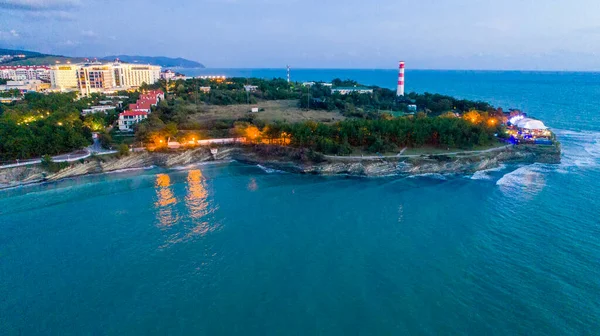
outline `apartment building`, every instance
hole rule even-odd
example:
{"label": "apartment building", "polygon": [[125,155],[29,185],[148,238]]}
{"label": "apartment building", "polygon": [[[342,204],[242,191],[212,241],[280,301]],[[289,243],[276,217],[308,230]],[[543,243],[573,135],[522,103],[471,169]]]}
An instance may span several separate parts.
{"label": "apartment building", "polygon": [[0,78],[3,79],[16,81],[31,80],[39,80],[48,81],[50,78],[50,68],[47,66],[0,66]]}

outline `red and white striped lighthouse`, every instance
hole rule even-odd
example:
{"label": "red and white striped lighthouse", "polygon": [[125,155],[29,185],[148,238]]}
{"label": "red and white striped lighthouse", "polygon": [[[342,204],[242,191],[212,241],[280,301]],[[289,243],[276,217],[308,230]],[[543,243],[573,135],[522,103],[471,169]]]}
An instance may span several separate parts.
{"label": "red and white striped lighthouse", "polygon": [[405,65],[404,61],[400,61],[399,64],[399,72],[398,79],[397,92],[397,96],[404,96],[404,92],[405,76],[404,78],[405,70]]}

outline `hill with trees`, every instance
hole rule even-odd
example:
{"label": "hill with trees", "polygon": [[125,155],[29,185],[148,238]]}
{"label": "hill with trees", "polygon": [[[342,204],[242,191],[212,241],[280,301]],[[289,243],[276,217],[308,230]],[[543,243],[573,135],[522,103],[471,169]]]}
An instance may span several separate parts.
{"label": "hill with trees", "polygon": [[157,65],[167,68],[177,67],[192,68],[204,68],[204,65],[198,62],[181,58],[172,58],[161,56],[134,56],[124,55],[100,57],[74,57],[58,55],[45,54],[37,52],[21,50],[4,49],[0,49],[0,55],[25,55],[25,58],[14,59],[8,62],[0,63],[2,65],[49,65],[68,62],[75,63],[83,62],[87,59],[99,59],[105,61],[112,61],[117,58],[124,62]]}
{"label": "hill with trees", "polygon": [[[193,138],[200,138],[218,129],[222,131],[218,136],[244,136],[256,143],[284,144],[330,154],[348,154],[354,151],[383,152],[392,152],[404,147],[432,147],[465,149],[495,144],[495,134],[501,133],[500,112],[487,103],[458,99],[446,95],[410,93],[403,97],[396,97],[396,93],[389,89],[373,87],[373,94],[363,94],[355,93],[344,95],[333,93],[329,87],[317,84],[310,87],[295,83],[288,83],[285,79],[229,78],[222,81],[202,79],[180,80],[168,83],[162,82],[155,84],[154,88],[161,87],[169,92],[166,101],[161,102],[146,121],[139,124],[136,129],[136,140],[148,143],[156,143],[157,139],[175,138],[185,141],[193,134]],[[201,105],[219,105],[254,104],[260,106],[260,102],[269,100],[296,100],[300,107],[335,112],[341,111],[348,119],[330,123],[311,121],[292,123],[282,121],[269,123],[257,119],[255,114],[249,113],[245,116],[234,119],[209,120],[204,123],[189,124],[190,115],[200,113],[198,109],[187,107]],[[355,86],[357,82],[337,80],[332,81],[335,86]],[[417,106],[417,114],[408,114],[410,104]],[[210,87],[210,91],[201,91],[199,87]],[[253,86],[248,92],[244,86]],[[393,112],[400,113],[398,118]]]}
{"label": "hill with trees", "polygon": [[198,62],[182,58],[173,58],[161,56],[141,56],[119,55],[114,56],[110,56],[102,57],[101,60],[112,61],[117,58],[123,62],[128,63],[135,63],[146,64],[159,65],[166,68],[205,68],[205,66]]}

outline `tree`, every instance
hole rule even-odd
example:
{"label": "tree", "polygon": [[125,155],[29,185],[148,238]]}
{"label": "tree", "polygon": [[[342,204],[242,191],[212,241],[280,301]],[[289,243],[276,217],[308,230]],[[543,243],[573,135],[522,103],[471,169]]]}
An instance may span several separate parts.
{"label": "tree", "polygon": [[104,131],[104,132],[98,134],[100,144],[102,148],[106,149],[110,149],[113,141],[112,136],[108,133]]}
{"label": "tree", "polygon": [[129,146],[123,143],[118,146],[118,156],[121,157],[127,156],[131,153],[130,152]]}
{"label": "tree", "polygon": [[172,122],[170,123],[169,123],[165,126],[163,131],[167,137],[174,137],[178,132],[177,124]]}

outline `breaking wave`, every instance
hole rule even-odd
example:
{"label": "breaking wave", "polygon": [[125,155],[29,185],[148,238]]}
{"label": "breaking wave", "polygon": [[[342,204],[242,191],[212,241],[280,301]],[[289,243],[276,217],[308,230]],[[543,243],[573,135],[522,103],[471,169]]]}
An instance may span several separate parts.
{"label": "breaking wave", "polygon": [[521,195],[534,195],[542,191],[546,184],[546,174],[556,170],[556,165],[536,163],[535,164],[527,165],[510,172],[501,177],[496,183],[502,191],[508,194],[512,194],[517,193]]}
{"label": "breaking wave", "polygon": [[264,166],[259,164],[256,165],[256,166],[261,169],[265,172],[269,174],[278,173],[285,173],[284,171],[270,168]]}
{"label": "breaking wave", "polygon": [[561,144],[562,155],[561,162],[559,166],[559,172],[565,173],[575,169],[594,169],[600,167],[600,132],[582,131],[558,130],[554,130]]}
{"label": "breaking wave", "polygon": [[493,177],[492,177],[490,173],[497,172],[504,170],[507,166],[503,164],[502,164],[497,167],[479,171],[475,172],[470,178],[474,180],[492,180]]}

